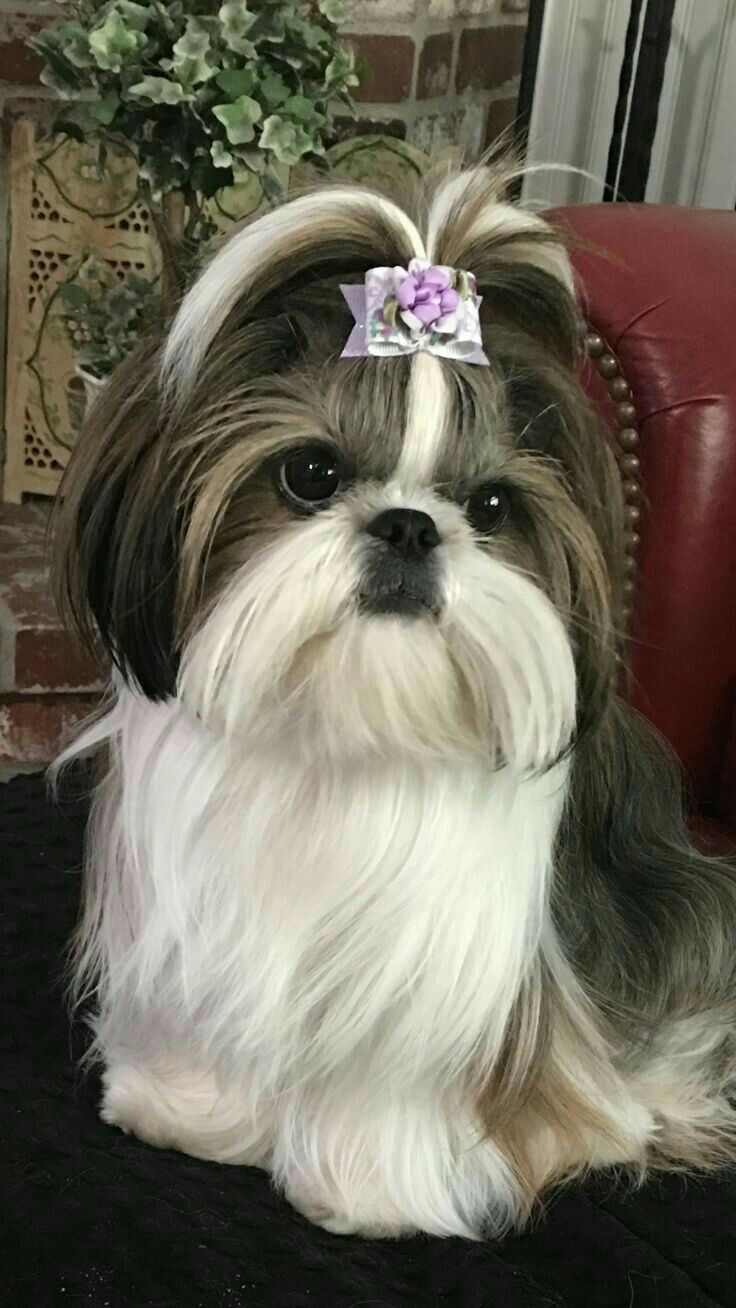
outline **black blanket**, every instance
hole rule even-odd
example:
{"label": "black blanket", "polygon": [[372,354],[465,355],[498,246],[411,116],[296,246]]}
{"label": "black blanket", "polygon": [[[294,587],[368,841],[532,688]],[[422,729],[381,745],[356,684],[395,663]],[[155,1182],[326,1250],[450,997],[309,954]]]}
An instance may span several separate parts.
{"label": "black blanket", "polygon": [[0,1176],[0,1304],[9,1308],[86,1305],[96,1308],[391,1308],[437,1304],[472,1308],[709,1308],[736,1304],[736,1177],[687,1181],[672,1176],[627,1197],[606,1177],[558,1196],[532,1232],[497,1244],[419,1238],[385,1243],[333,1236],[311,1226],[270,1189],[268,1178],[260,1171],[203,1163],[176,1153],[155,1150],[100,1123],[97,1114],[98,1085],[94,1073],[82,1078],[75,1066],[85,1033],[72,1029],[64,1009],[61,980],[63,949],[76,915],[85,802],[67,800],[61,809],[47,801],[42,777],[19,777],[0,787],[0,946],[2,953]]}

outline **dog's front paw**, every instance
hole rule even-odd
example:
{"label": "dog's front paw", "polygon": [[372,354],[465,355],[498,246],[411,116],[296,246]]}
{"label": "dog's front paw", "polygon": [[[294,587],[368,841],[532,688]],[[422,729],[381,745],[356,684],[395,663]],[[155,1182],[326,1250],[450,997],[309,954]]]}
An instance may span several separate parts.
{"label": "dog's front paw", "polygon": [[159,1096],[155,1095],[151,1078],[128,1066],[120,1066],[106,1071],[103,1078],[103,1093],[99,1114],[106,1124],[117,1127],[127,1134],[132,1134],[147,1143],[159,1148],[177,1148],[175,1125],[170,1115],[163,1111]]}
{"label": "dog's front paw", "polygon": [[373,1239],[384,1238],[398,1238],[416,1233],[417,1227],[402,1219],[398,1213],[391,1213],[387,1204],[382,1212],[377,1200],[372,1206],[359,1199],[350,1208],[336,1196],[329,1195],[319,1187],[300,1180],[289,1185],[286,1190],[286,1197],[293,1207],[314,1224],[334,1234],[341,1235],[350,1235]]}
{"label": "dog's front paw", "polygon": [[102,1120],[156,1147],[176,1149],[194,1156],[225,1163],[267,1166],[269,1144],[267,1131],[255,1129],[244,1102],[236,1092],[222,1091],[209,1074],[186,1071],[179,1068],[141,1068],[126,1064],[117,1064],[106,1069],[103,1079]]}

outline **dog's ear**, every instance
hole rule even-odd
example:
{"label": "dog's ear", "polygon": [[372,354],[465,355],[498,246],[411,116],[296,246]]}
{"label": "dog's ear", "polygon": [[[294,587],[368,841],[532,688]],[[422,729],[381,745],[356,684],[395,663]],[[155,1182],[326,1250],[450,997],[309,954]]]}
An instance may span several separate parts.
{"label": "dog's ear", "polygon": [[152,699],[162,699],[174,691],[177,672],[174,612],[178,544],[181,524],[178,498],[167,474],[165,450],[160,439],[157,390],[158,349],[149,341],[117,370],[93,404],[61,486],[55,514],[54,567],[57,599],[62,612],[89,644],[101,646],[120,671]]}

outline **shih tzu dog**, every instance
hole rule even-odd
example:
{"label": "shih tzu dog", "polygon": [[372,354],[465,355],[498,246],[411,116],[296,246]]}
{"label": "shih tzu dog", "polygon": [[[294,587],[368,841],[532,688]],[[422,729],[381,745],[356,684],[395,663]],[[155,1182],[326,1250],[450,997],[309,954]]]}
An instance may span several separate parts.
{"label": "shih tzu dog", "polygon": [[521,1225],[548,1186],[592,1168],[709,1168],[736,1157],[736,880],[724,865],[693,852],[684,833],[676,773],[653,731],[619,698],[622,507],[616,464],[578,381],[580,318],[564,241],[548,224],[504,201],[503,167],[445,178],[415,217],[385,197],[350,185],[299,196],[233,234],[189,289],[167,332],[121,368],[96,403],[64,483],[58,542],[60,587],[77,628],[105,646],[116,668],[110,702],[72,751],[104,754],[87,853],[86,906],[75,949],[76,997],[94,1001],[94,1052],[104,1063],[103,1119],[158,1146],[267,1170],[295,1207],[329,1231],[377,1236],[417,1231],[479,1238]]}

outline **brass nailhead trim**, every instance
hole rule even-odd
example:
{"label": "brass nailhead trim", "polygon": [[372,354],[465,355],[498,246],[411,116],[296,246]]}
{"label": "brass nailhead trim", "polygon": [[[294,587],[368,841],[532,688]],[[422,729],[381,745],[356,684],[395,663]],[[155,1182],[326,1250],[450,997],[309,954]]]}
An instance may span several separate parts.
{"label": "brass nailhead trim", "polygon": [[613,400],[617,402],[629,401],[631,395],[631,391],[629,386],[623,377],[617,376],[610,380],[609,385],[609,392]]}
{"label": "brass nailhead trim", "polygon": [[589,331],[584,338],[585,352],[594,362],[599,374],[607,383],[609,393],[615,405],[618,428],[616,435],[618,460],[625,503],[626,531],[624,541],[625,556],[624,565],[624,619],[627,626],[630,620],[635,592],[636,555],[640,540],[637,529],[640,519],[639,501],[642,493],[639,479],[640,461],[636,453],[640,443],[640,436],[636,426],[637,412],[631,396],[631,390],[621,371],[618,359],[607,347],[604,337],[599,332]]}
{"label": "brass nailhead trim", "polygon": [[640,461],[636,454],[626,453],[619,458],[619,466],[623,477],[628,478],[638,477],[640,469]]}

